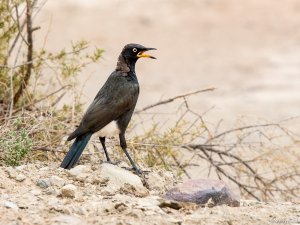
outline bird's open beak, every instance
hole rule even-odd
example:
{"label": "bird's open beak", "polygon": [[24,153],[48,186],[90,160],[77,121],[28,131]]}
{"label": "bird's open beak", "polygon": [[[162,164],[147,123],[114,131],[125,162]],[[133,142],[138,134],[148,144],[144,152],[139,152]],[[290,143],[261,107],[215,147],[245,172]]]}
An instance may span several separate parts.
{"label": "bird's open beak", "polygon": [[156,59],[156,58],[148,54],[145,54],[146,51],[153,50],[158,50],[155,48],[147,48],[144,50],[139,52],[137,55],[138,58],[143,58],[141,57]]}

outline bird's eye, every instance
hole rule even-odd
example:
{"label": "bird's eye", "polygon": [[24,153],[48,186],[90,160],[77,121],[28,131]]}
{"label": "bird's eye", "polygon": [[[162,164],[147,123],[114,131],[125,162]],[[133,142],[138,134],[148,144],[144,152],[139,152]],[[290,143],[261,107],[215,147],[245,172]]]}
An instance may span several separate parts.
{"label": "bird's eye", "polygon": [[133,48],[133,52],[137,52],[137,49],[135,48]]}

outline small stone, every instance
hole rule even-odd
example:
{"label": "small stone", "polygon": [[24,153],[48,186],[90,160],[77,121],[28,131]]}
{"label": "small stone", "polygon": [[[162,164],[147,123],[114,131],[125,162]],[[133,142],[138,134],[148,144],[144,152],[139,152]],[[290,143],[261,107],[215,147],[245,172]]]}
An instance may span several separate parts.
{"label": "small stone", "polygon": [[45,192],[46,194],[51,195],[57,196],[60,195],[59,189],[58,191],[55,187],[51,186],[47,188],[46,187]]}
{"label": "small stone", "polygon": [[69,175],[70,175],[75,178],[75,180],[84,182],[92,173],[91,168],[92,167],[83,165],[79,165],[73,168],[68,171],[67,171]]}
{"label": "small stone", "polygon": [[3,205],[7,208],[10,208],[14,210],[18,210],[18,207],[15,203],[7,201],[3,203],[5,204]]}
{"label": "small stone", "polygon": [[61,190],[61,193],[63,197],[65,197],[74,198],[76,193],[76,189],[77,189],[75,185],[71,184],[67,184],[69,185],[65,185]]}
{"label": "small stone", "polygon": [[63,211],[63,205],[59,199],[55,198],[50,198],[48,202],[47,203],[47,204],[49,208],[49,210],[53,210],[59,212]]}
{"label": "small stone", "polygon": [[51,185],[51,183],[49,179],[40,179],[36,181],[36,185],[44,189],[50,187]]}
{"label": "small stone", "polygon": [[51,184],[57,187],[63,187],[65,184],[65,180],[59,177],[54,175],[55,176],[50,177],[50,180]]}
{"label": "small stone", "polygon": [[15,179],[17,181],[21,182],[25,180],[26,178],[26,176],[22,174],[18,174]]}

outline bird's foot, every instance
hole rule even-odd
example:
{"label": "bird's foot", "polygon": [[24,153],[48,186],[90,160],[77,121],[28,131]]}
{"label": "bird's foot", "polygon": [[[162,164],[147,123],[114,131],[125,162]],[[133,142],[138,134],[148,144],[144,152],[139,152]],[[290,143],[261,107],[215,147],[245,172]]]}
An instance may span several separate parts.
{"label": "bird's foot", "polygon": [[138,175],[142,175],[144,171],[139,168],[135,167],[136,168],[132,168],[134,172]]}
{"label": "bird's foot", "polygon": [[130,169],[138,175],[144,175],[152,171],[147,170],[143,170],[137,167],[134,167]]}

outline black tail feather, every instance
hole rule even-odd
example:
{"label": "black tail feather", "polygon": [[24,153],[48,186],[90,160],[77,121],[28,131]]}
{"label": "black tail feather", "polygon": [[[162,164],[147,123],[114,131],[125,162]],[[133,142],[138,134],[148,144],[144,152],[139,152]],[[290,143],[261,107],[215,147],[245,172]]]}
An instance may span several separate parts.
{"label": "black tail feather", "polygon": [[67,154],[61,164],[60,167],[67,169],[71,169],[77,162],[85,147],[90,139],[92,135],[92,133],[86,133],[76,138],[76,140],[75,140]]}

